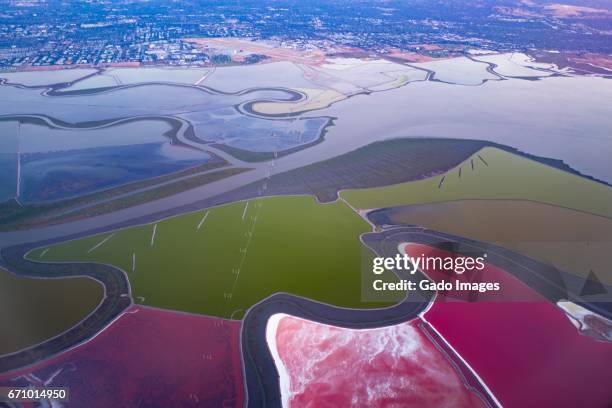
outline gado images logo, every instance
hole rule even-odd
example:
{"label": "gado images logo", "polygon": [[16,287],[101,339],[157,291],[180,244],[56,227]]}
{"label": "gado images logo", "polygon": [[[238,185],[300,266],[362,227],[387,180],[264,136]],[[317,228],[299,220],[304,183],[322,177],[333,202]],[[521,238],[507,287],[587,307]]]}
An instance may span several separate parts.
{"label": "gado images logo", "polygon": [[398,246],[398,253],[393,257],[377,257],[372,260],[372,274],[380,275],[387,271],[395,272],[400,276],[404,274],[415,275],[417,271],[422,271],[427,276],[429,271],[435,271],[437,275],[441,273],[451,277],[450,281],[428,278],[417,281],[402,279],[398,282],[386,282],[381,279],[373,280],[373,287],[375,291],[398,290],[402,291],[411,290],[472,291],[483,292],[500,290],[500,284],[496,282],[471,282],[469,277],[463,275],[467,272],[482,272],[485,268],[486,254],[466,254],[464,250],[461,255],[457,255],[454,242],[440,245],[441,249],[446,249],[452,255],[431,255],[422,253],[416,254],[411,253],[410,243],[403,243]]}

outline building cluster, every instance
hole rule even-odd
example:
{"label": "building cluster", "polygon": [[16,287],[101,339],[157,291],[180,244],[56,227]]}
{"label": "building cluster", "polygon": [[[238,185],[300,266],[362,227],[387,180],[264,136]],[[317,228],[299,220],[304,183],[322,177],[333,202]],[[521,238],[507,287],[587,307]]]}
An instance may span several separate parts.
{"label": "building cluster", "polygon": [[492,48],[500,50],[535,48],[555,50],[561,43],[577,49],[586,49],[587,44],[590,52],[612,52],[609,36],[598,37],[591,31],[583,33],[573,25],[564,27],[561,21],[536,18],[508,20],[486,5],[474,9],[449,0],[435,0],[410,4],[397,0],[388,0],[383,5],[377,2],[360,3],[359,7],[347,7],[344,1],[246,0],[239,3],[214,1],[191,2],[186,0],[133,2],[125,0],[73,2],[58,0],[9,0],[9,6],[0,12],[0,67],[20,68],[29,66],[131,64],[205,65],[228,63],[228,56],[210,55],[184,38],[234,37],[258,39],[279,39],[297,47],[307,47],[314,44],[333,47],[347,47],[380,53],[390,49],[411,50],[418,44],[441,44],[446,49],[459,45],[472,48]]}

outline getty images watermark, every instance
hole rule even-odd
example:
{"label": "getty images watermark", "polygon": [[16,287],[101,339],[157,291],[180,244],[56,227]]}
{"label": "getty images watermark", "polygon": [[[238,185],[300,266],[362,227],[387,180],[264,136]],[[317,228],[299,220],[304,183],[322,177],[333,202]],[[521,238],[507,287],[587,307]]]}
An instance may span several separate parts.
{"label": "getty images watermark", "polygon": [[377,293],[384,293],[419,291],[423,292],[432,291],[451,293],[455,296],[465,293],[482,294],[488,292],[496,292],[502,290],[499,282],[484,282],[487,255],[469,256],[453,254],[447,256],[428,254],[410,255],[406,250],[406,244],[401,244],[399,248],[399,253],[392,257],[376,257],[371,260],[370,276],[374,279],[369,279],[371,287],[367,291],[371,295]]}

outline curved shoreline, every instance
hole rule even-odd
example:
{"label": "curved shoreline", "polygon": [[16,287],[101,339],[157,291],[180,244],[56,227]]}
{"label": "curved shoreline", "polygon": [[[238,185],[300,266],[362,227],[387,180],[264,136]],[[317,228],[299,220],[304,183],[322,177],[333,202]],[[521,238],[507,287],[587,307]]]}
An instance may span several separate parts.
{"label": "curved shoreline", "polygon": [[[432,302],[432,294],[417,292],[419,298],[406,298],[392,306],[374,309],[352,309],[333,306],[286,293],[277,293],[251,306],[244,316],[240,334],[241,356],[249,406],[278,406],[281,398],[276,367],[266,342],[266,328],[269,317],[278,313],[285,313],[317,322],[352,329],[376,328],[400,323],[417,318]],[[124,271],[109,265],[90,263],[46,263],[27,260],[23,258],[31,249],[52,244],[69,238],[63,237],[41,242],[25,244],[2,249],[1,253],[3,260],[0,264],[19,276],[51,277],[88,276],[104,283],[106,295],[95,311],[77,325],[55,337],[32,347],[10,355],[0,357],[0,372],[4,373],[23,368],[79,346],[107,327],[132,303],[129,281]],[[563,272],[526,257],[492,245],[418,227],[395,225],[386,227],[380,232],[370,232],[362,236],[363,242],[380,256],[395,256],[398,242],[413,242],[448,250],[450,246],[454,253],[467,255],[475,251],[486,251],[488,257],[487,262],[497,266],[512,274],[553,303],[561,299],[569,299],[607,317],[612,316],[612,303],[591,302],[578,298],[562,283],[567,281],[567,276]],[[426,276],[420,272],[416,277],[421,279]],[[409,278],[400,273],[396,273],[399,278]]]}
{"label": "curved shoreline", "polygon": [[381,256],[394,256],[397,245],[401,242],[408,242],[422,244],[449,251],[460,255],[469,256],[475,252],[487,254],[487,262],[492,264],[511,274],[533,290],[554,304],[561,300],[569,300],[609,319],[612,318],[612,300],[609,295],[612,291],[611,287],[607,286],[608,293],[598,296],[588,295],[584,296],[579,293],[584,282],[583,278],[556,268],[499,246],[428,229],[422,227],[409,225],[383,226],[382,232],[376,232],[365,234],[364,241],[370,247],[384,243],[391,242],[390,253],[382,247],[377,248],[382,252]]}
{"label": "curved shoreline", "polygon": [[[394,306],[378,309],[348,309],[336,307],[285,293],[274,294],[251,307],[244,316],[241,331],[241,353],[243,361],[245,382],[249,407],[270,406],[281,406],[281,396],[278,372],[266,340],[266,328],[268,320],[274,314],[283,313],[321,323],[346,328],[358,329],[373,328],[402,323],[415,318],[427,308],[432,300],[429,295],[418,292],[424,298],[421,302],[410,301],[406,298]],[[405,241],[423,244],[437,248],[444,249],[451,245],[454,253],[467,255],[476,251],[487,251],[487,262],[499,267],[519,279],[554,304],[560,299],[569,298],[607,317],[612,316],[612,303],[580,301],[557,281],[564,272],[526,257],[495,246],[413,226],[389,226],[380,232],[365,233],[362,241],[380,256],[394,256],[397,252],[397,243]],[[489,404],[495,407],[494,398],[486,396]],[[418,279],[427,278],[420,270],[418,275]]]}
{"label": "curved shoreline", "polygon": [[266,328],[269,317],[278,313],[284,313],[325,324],[354,329],[373,328],[396,324],[415,318],[427,305],[429,301],[425,299],[419,303],[405,300],[389,308],[373,309],[351,309],[341,308],[284,293],[277,293],[263,300],[250,308],[243,319],[240,342],[248,400],[247,407],[274,406],[279,406],[281,399],[278,381],[278,372],[266,341]]}
{"label": "curved shoreline", "polygon": [[0,265],[18,277],[49,278],[59,278],[81,276],[89,277],[101,283],[104,288],[104,296],[99,305],[87,316],[76,325],[61,333],[49,339],[27,348],[7,355],[0,356],[0,373],[5,373],[24,368],[74,348],[89,340],[115,320],[125,310],[132,304],[130,284],[124,271],[109,265],[90,263],[46,263],[31,261],[24,258],[27,252],[39,246],[51,245],[64,239],[60,238],[41,242],[27,244],[4,248],[0,252]]}
{"label": "curved shoreline", "polygon": [[[100,71],[74,81],[65,83],[33,86],[9,82],[5,79],[0,78],[0,86],[7,86],[21,89],[42,90],[40,94],[42,96],[54,98],[66,98],[84,96],[91,96],[100,95],[133,88],[137,88],[149,86],[165,86],[194,89],[209,95],[234,96],[243,96],[258,92],[283,92],[287,94],[287,98],[269,98],[249,100],[240,103],[236,105],[238,112],[245,114],[249,114],[256,117],[270,119],[278,118],[281,116],[274,114],[266,114],[258,112],[249,108],[241,109],[239,107],[249,103],[249,107],[256,103],[265,102],[299,102],[307,99],[307,95],[303,92],[291,88],[283,87],[256,87],[246,88],[235,92],[225,91],[203,85],[198,85],[187,83],[160,81],[150,81],[105,87],[91,88],[79,90],[61,91],[63,89],[73,85],[73,84],[99,74],[102,70],[98,70]],[[283,115],[283,117],[294,117],[300,115],[306,111],[300,111],[287,115]]]}
{"label": "curved shoreline", "polygon": [[[244,152],[254,156],[263,156],[262,160],[250,160],[254,162],[268,160],[300,151],[313,146],[323,141],[326,133],[336,118],[328,116],[320,116],[328,121],[319,131],[315,140],[307,143],[298,144],[275,154],[274,152],[259,152],[246,150],[228,145],[221,141],[199,139],[195,134],[193,122],[184,117],[184,111],[166,114],[145,114],[83,122],[69,122],[44,114],[28,113],[6,114],[0,115],[0,121],[18,121],[41,126],[46,126],[51,129],[70,130],[74,129],[93,130],[108,128],[142,120],[161,120],[169,124],[172,128],[169,136],[172,142],[184,147],[202,150],[208,148],[223,152],[232,158],[229,162],[246,163],[240,159],[240,154],[232,155],[231,151]],[[239,96],[257,92],[282,92],[286,94],[287,98],[269,98],[251,99],[231,105],[238,114],[264,120],[284,120],[297,118],[309,111],[299,111],[286,115],[266,114],[258,112],[252,109],[255,104],[265,102],[287,103],[305,101],[308,97],[305,93],[292,89],[280,87],[250,88],[234,93],[226,93],[202,86],[157,82],[148,82],[140,84],[124,85],[85,94],[81,93],[72,95],[52,94],[45,91],[41,95],[52,97],[75,97],[89,95],[96,95],[131,88],[158,85],[196,89],[209,95]],[[21,88],[30,88],[22,85],[12,85],[4,84],[10,86]],[[0,79],[0,87],[4,83]],[[313,119],[309,117],[300,120]]]}

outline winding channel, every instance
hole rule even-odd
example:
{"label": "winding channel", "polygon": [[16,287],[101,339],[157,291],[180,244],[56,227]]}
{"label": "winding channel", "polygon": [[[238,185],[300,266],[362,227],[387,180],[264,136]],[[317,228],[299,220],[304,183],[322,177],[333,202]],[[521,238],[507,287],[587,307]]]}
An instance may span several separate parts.
{"label": "winding channel", "polygon": [[43,263],[35,262],[25,259],[26,254],[31,250],[41,245],[50,245],[64,240],[60,238],[47,241],[4,248],[0,252],[2,258],[0,265],[17,276],[46,279],[81,276],[90,277],[102,283],[104,290],[103,299],[96,309],[75,326],[52,338],[26,349],[6,355],[0,356],[0,373],[8,372],[31,365],[45,359],[76,347],[89,340],[113,322],[132,303],[130,286],[125,272],[113,266],[93,263]]}
{"label": "winding channel", "polygon": [[[417,293],[417,297],[407,298],[392,307],[362,310],[336,307],[285,293],[274,294],[249,308],[243,320],[240,335],[241,354],[249,407],[266,406],[279,406],[281,401],[277,370],[267,344],[265,332],[268,319],[274,314],[285,313],[317,322],[346,328],[359,329],[389,326],[412,320],[425,310],[432,300],[431,293]],[[92,263],[44,263],[27,260],[23,257],[32,249],[79,237],[85,234],[76,235],[8,247],[1,250],[2,261],[1,265],[19,276],[46,277],[89,276],[103,283],[105,290],[105,297],[96,310],[76,326],[49,340],[25,350],[0,357],[0,372],[7,372],[21,368],[75,347],[87,341],[111,324],[132,303],[129,282],[124,271],[112,266]],[[381,256],[394,256],[397,252],[397,246],[401,241],[422,244],[464,255],[471,255],[476,251],[488,253],[487,262],[499,267],[521,280],[553,303],[562,299],[569,299],[607,317],[612,316],[612,303],[583,301],[575,293],[575,286],[580,283],[578,278],[526,257],[496,246],[414,226],[385,226],[381,232],[367,233],[362,236],[363,243]],[[398,270],[397,275],[400,279],[416,278]],[[426,276],[419,273],[416,279],[422,279]]]}
{"label": "winding channel", "polygon": [[[398,324],[415,319],[433,300],[429,293],[416,292],[422,299],[410,300],[406,299],[394,306],[380,309],[362,310],[335,307],[288,294],[275,294],[260,302],[249,309],[244,317],[241,332],[241,350],[249,407],[270,406],[281,406],[281,396],[278,372],[266,340],[266,325],[271,316],[278,313],[284,313],[317,322],[345,328],[358,329],[375,328]],[[596,302],[581,300],[567,284],[574,276],[529,258],[496,246],[418,227],[408,226],[387,226],[383,231],[364,234],[363,242],[380,256],[393,257],[397,252],[398,244],[404,242],[423,244],[439,249],[448,250],[460,255],[473,255],[475,251],[487,254],[487,262],[496,266],[511,274],[545,297],[553,304],[562,299],[569,299],[608,318],[612,316],[612,302]],[[490,406],[497,405],[491,396],[483,395]],[[399,279],[415,279],[415,276],[406,276],[396,272]],[[420,272],[416,276],[417,281],[423,279],[427,276]],[[453,350],[445,350],[448,355]],[[458,356],[448,356],[454,359]]]}
{"label": "winding channel", "polygon": [[[73,223],[42,229],[40,235],[36,230],[0,234],[0,265],[18,276],[55,278],[73,276],[88,276],[103,283],[105,291],[103,300],[95,310],[76,326],[53,338],[25,350],[0,357],[0,372],[10,372],[58,354],[84,343],[106,328],[132,304],[130,285],[125,272],[112,266],[92,263],[41,263],[28,260],[23,257],[34,248],[138,223],[165,215],[183,212],[191,205],[201,208],[201,197],[214,197],[254,181],[261,180],[268,169],[264,164],[255,164],[258,170],[207,185],[182,195],[183,205],[174,197]],[[279,293],[265,299],[251,307],[246,313],[242,324],[240,338],[241,353],[249,406],[278,406],[281,402],[277,371],[266,341],[265,330],[269,317],[277,313],[285,313],[321,323],[348,328],[372,328],[398,324],[415,318],[425,309],[431,300],[431,296],[423,293],[418,301],[405,299],[392,307],[366,310],[340,308],[288,294]],[[461,254],[476,250],[487,252],[489,262],[512,274],[551,301],[569,299],[608,318],[612,317],[612,303],[584,301],[577,294],[576,288],[582,283],[578,278],[526,257],[492,245],[417,227],[403,226],[388,226],[381,231],[365,234],[362,241],[380,256],[393,256],[400,241],[424,244],[444,249],[451,243],[454,252]],[[191,145],[184,136],[189,125],[187,121],[171,116],[161,116],[123,118],[94,124],[94,126],[112,126],[129,121],[153,118],[175,121],[177,141]],[[0,120],[20,118],[44,122],[48,126],[78,127],[84,124],[68,124],[43,115],[3,115]],[[281,88],[268,88],[274,90],[283,90],[289,94],[287,101],[299,101],[306,97],[302,92]],[[75,81],[50,87],[49,96],[58,97],[72,96],[57,90],[71,85]],[[252,110],[253,100],[239,104],[240,111],[256,115]],[[303,161],[286,161],[285,170],[303,166]],[[220,92],[200,86],[172,84],[213,92]],[[136,84],[114,87],[102,91],[109,92],[115,89],[142,85]]]}

